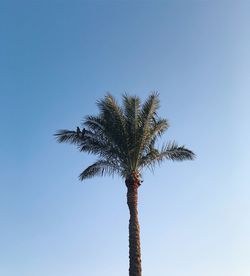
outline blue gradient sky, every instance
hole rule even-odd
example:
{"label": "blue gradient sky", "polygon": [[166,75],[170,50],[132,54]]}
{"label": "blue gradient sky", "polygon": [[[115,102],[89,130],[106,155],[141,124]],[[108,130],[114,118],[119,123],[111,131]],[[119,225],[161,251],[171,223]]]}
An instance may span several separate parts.
{"label": "blue gradient sky", "polygon": [[82,183],[78,181],[78,174],[96,158],[78,153],[74,146],[57,144],[52,136],[58,128],[75,128],[86,114],[97,114],[96,101],[109,90],[119,99],[123,92],[137,94],[144,100],[150,91],[156,90],[160,93],[161,103],[160,116],[169,118],[171,126],[164,140],[174,139],[192,149],[199,156],[195,162],[172,163],[167,162],[153,172],[145,172],[143,185],[140,189],[139,200],[139,211],[141,227],[143,275],[200,276],[250,276],[250,174],[249,170],[250,150],[250,93],[250,1],[244,1],[88,1],[26,1],[2,0],[0,6],[0,32],[1,36],[0,53],[0,120],[1,125],[0,224],[0,276],[128,276],[128,215],[125,184],[118,178],[96,178]]}

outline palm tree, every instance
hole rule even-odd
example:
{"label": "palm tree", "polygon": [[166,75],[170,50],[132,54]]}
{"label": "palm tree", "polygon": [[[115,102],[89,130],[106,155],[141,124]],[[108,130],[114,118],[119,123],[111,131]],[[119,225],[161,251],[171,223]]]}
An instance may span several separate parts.
{"label": "palm tree", "polygon": [[168,128],[168,121],[157,116],[157,111],[159,108],[159,95],[153,92],[142,105],[140,99],[135,96],[123,95],[123,103],[120,107],[112,95],[108,94],[102,99],[97,102],[99,113],[97,116],[86,116],[82,126],[82,131],[78,126],[75,131],[65,130],[59,130],[55,135],[59,143],[66,142],[76,145],[81,152],[85,152],[97,155],[98,157],[97,161],[85,169],[79,176],[80,180],[91,178],[98,175],[101,176],[118,174],[124,179],[127,189],[127,202],[130,214],[129,227],[129,276],[142,276],[141,267],[140,232],[137,207],[138,197],[138,189],[142,182],[141,177],[142,170],[145,168],[152,168],[157,164],[167,159],[175,161],[191,160],[195,157],[194,153],[183,146],[178,146],[176,142],[169,142],[165,144],[159,149],[156,148],[156,141]]}

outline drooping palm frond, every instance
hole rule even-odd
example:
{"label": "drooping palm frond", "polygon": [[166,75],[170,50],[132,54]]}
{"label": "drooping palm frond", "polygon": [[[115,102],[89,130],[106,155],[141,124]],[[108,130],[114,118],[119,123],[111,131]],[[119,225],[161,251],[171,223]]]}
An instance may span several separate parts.
{"label": "drooping palm frond", "polygon": [[160,152],[160,159],[165,159],[163,158],[169,159],[173,161],[177,161],[192,160],[195,158],[195,154],[190,150],[185,147],[184,145],[182,146],[177,146],[179,145],[175,142],[169,142],[163,146]]}
{"label": "drooping palm frond", "polygon": [[63,129],[61,130],[60,130],[55,134],[54,135],[59,143],[66,142],[74,144],[79,144],[77,143],[81,142],[81,136],[80,138],[76,131],[72,131],[64,129]]}
{"label": "drooping palm frond", "polygon": [[[164,132],[168,129],[169,125],[168,121],[166,119],[162,119],[158,118],[160,119],[155,119],[153,124],[152,124],[149,132],[147,136],[146,138],[145,136],[143,151],[144,151],[153,146],[154,146],[155,142],[157,139],[157,138],[161,137]],[[141,153],[142,155],[142,152]]]}
{"label": "drooping palm frond", "polygon": [[140,162],[140,166],[143,167],[151,167],[155,165],[155,163],[160,163],[165,160],[180,161],[188,160],[192,160],[195,158],[195,154],[184,146],[180,146],[175,142],[169,142],[162,147],[161,150],[155,149],[157,148],[152,148],[141,158]]}
{"label": "drooping palm frond", "polygon": [[88,167],[79,175],[79,179],[82,180],[96,176],[103,176],[105,175],[114,176],[114,174],[119,173],[117,174],[122,174],[122,170],[120,166],[116,163],[106,160],[99,160],[97,161]]}
{"label": "drooping palm frond", "polygon": [[99,156],[100,157],[108,159],[112,158],[113,159],[119,160],[119,162],[123,162],[124,158],[124,155],[120,153],[119,149],[112,144],[109,140],[104,138],[100,136],[94,136],[90,138],[89,138],[82,142],[79,146],[80,151],[85,152],[91,153]]}
{"label": "drooping palm frond", "polygon": [[169,125],[169,123],[167,119],[163,119],[159,118],[157,121],[156,119],[153,125],[152,124],[152,129],[151,136],[152,136],[150,140],[155,137],[159,137],[160,136],[168,129]]}
{"label": "drooping palm frond", "polygon": [[103,134],[105,130],[105,124],[103,118],[100,116],[86,116],[82,124],[94,133],[96,133]]}

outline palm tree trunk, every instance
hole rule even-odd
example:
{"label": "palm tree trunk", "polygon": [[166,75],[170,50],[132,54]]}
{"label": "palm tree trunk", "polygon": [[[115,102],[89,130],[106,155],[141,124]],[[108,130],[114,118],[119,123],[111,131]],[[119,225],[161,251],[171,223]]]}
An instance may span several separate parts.
{"label": "palm tree trunk", "polygon": [[138,202],[138,186],[135,182],[133,183],[129,183],[127,186],[127,202],[129,209],[130,213],[129,228],[129,276],[140,276],[142,275],[141,268],[141,262],[140,241],[140,230],[138,218],[138,212],[137,208]]}

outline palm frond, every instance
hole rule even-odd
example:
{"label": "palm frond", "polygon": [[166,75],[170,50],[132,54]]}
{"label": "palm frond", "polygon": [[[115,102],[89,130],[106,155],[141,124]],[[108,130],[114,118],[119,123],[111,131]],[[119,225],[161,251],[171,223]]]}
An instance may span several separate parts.
{"label": "palm frond", "polygon": [[97,102],[97,105],[98,107],[101,112],[101,117],[107,122],[112,122],[115,126],[119,128],[120,131],[123,131],[124,125],[124,118],[122,109],[120,107],[112,95],[108,94],[107,94],[104,99],[101,100]]}
{"label": "palm frond", "polygon": [[100,112],[99,114],[99,118],[102,118],[103,121],[106,122],[113,120],[114,123],[118,123],[116,122],[119,121],[120,117],[120,112],[117,112],[118,108],[119,109],[118,105],[113,97],[109,94],[107,94],[104,98],[97,101],[97,106]]}
{"label": "palm frond", "polygon": [[154,136],[158,137],[162,135],[169,127],[169,123],[167,119],[159,119],[155,121],[152,127],[151,137],[156,137]]}
{"label": "palm frond", "polygon": [[[98,124],[99,124],[99,130],[97,134],[102,136],[102,139],[106,139],[109,143],[113,145],[113,148],[116,148],[117,152],[119,151],[119,155],[123,155],[123,159],[128,159],[128,153],[127,134],[125,128],[125,120],[122,108],[118,104],[114,98],[109,93],[105,98],[97,102],[98,107],[100,111]],[[87,119],[83,124],[89,127],[91,122]],[[98,126],[94,127],[98,128]]]}
{"label": "palm frond", "polygon": [[195,155],[191,150],[187,149],[184,145],[182,146],[178,146],[178,144],[174,141],[175,142],[170,142],[162,147],[162,149],[159,155],[159,158],[160,160],[165,158],[174,161],[178,161],[191,160],[195,159]]}
{"label": "palm frond", "polygon": [[105,123],[103,119],[99,116],[86,116],[83,122],[83,125],[89,129],[94,133],[104,133],[105,129]]}
{"label": "palm frond", "polygon": [[138,140],[136,145],[135,154],[135,167],[138,166],[141,157],[145,148],[149,142],[152,136],[152,126],[154,126],[156,122],[157,115],[157,111],[159,107],[159,94],[155,92],[154,91],[148,98],[143,105],[140,114],[141,125],[138,136]]}
{"label": "palm frond", "polygon": [[[153,147],[154,147],[155,143],[155,142],[157,139],[157,138],[161,137],[164,132],[168,129],[169,125],[168,121],[165,119],[155,119],[153,125],[152,123],[151,128],[147,136],[145,135],[144,139],[144,143],[143,152],[144,152]],[[141,153],[142,155],[142,152]]]}
{"label": "palm frond", "polygon": [[97,161],[85,169],[79,176],[79,178],[81,181],[85,179],[94,177],[95,176],[101,176],[108,175],[112,176],[116,173],[120,173],[121,172],[119,166],[116,164],[107,160],[99,160]]}
{"label": "palm frond", "polygon": [[150,95],[143,105],[141,111],[141,117],[144,124],[149,124],[156,113],[156,112],[159,108],[160,101],[159,100],[159,94],[156,92],[154,92],[150,94]]}
{"label": "palm frond", "polygon": [[157,162],[159,164],[166,159],[174,161],[194,160],[193,159],[195,158],[195,154],[184,146],[180,146],[175,142],[169,142],[169,143],[163,146],[161,150],[159,150],[155,148],[151,148],[140,160],[140,166],[143,167],[154,167]]}
{"label": "palm frond", "polygon": [[61,129],[63,130],[58,130],[58,132],[54,134],[54,135],[59,143],[67,142],[73,144],[79,144],[77,143],[81,142],[81,136],[80,138],[76,131],[69,131],[71,130]]}
{"label": "palm frond", "polygon": [[87,139],[79,145],[79,150],[83,152],[86,152],[98,155],[101,157],[106,158],[113,158],[115,157],[117,159],[122,160],[123,156],[123,154],[120,154],[120,152],[118,148],[116,147],[106,139],[101,139],[103,138],[98,136],[94,136],[92,137]]}
{"label": "palm frond", "polygon": [[130,96],[126,94],[123,94],[123,110],[126,120],[127,124],[128,122],[132,123],[135,120],[136,123],[138,121],[138,117],[140,109],[140,98],[136,96]]}
{"label": "palm frond", "polygon": [[102,158],[109,160],[114,160],[117,162],[121,163],[125,166],[127,162],[127,155],[121,151],[119,146],[115,144],[109,136],[111,133],[106,134],[103,128],[106,128],[105,122],[101,118],[90,116],[85,119],[84,125],[92,130],[87,132],[86,137],[79,144],[78,142],[78,147],[81,152],[85,152],[97,155]]}
{"label": "palm frond", "polygon": [[141,121],[139,117],[140,115],[140,100],[137,96],[132,97],[125,94],[123,96],[123,105],[125,120],[125,130],[127,134],[127,138],[128,156],[130,164],[131,169],[132,171],[135,166],[135,162],[132,161],[135,160],[135,156],[136,152],[135,150],[138,142],[138,131],[141,127]]}

